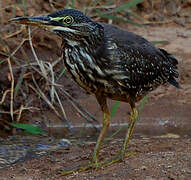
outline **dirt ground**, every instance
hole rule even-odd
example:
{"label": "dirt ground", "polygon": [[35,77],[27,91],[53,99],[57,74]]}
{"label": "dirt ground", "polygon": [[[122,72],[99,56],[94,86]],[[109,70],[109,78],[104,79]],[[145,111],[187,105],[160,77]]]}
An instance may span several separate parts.
{"label": "dirt ground", "polygon": [[[133,138],[129,146],[129,151],[137,154],[126,159],[122,162],[114,164],[104,168],[97,170],[89,170],[85,172],[71,174],[64,177],[59,175],[62,171],[67,169],[74,168],[79,165],[85,165],[88,159],[88,155],[90,154],[94,147],[94,143],[80,147],[71,147],[66,149],[62,149],[58,151],[45,156],[39,159],[32,160],[20,165],[13,166],[9,168],[0,171],[1,173],[1,179],[15,179],[19,180],[38,179],[84,179],[97,179],[101,180],[110,179],[149,179],[147,180],[156,179],[165,179],[163,180],[172,179],[170,180],[178,179],[189,180],[191,177],[191,138],[180,138],[176,139],[172,138],[154,138],[150,137],[148,138]],[[102,152],[101,159],[104,157],[108,157],[116,154],[120,143],[121,145],[121,140],[115,140],[109,145],[104,147],[101,152]]]}
{"label": "dirt ground", "polygon": [[[137,124],[132,140],[129,145],[128,152],[136,152],[136,155],[129,157],[122,162],[113,164],[107,167],[97,170],[87,170],[86,172],[76,173],[63,177],[59,174],[64,170],[77,167],[79,165],[83,165],[87,163],[90,155],[95,145],[95,141],[97,133],[91,128],[82,129],[82,131],[76,130],[83,137],[93,135],[93,140],[89,139],[84,141],[85,143],[80,145],[74,144],[44,156],[20,164],[16,164],[0,170],[0,180],[10,180],[8,179],[23,180],[76,179],[89,179],[110,180],[119,179],[123,180],[128,179],[142,179],[151,180],[155,179],[168,180],[187,180],[191,179],[191,118],[190,114],[191,110],[191,43],[191,20],[182,24],[182,16],[174,21],[170,20],[166,21],[155,21],[145,26],[145,28],[140,28],[129,25],[120,25],[124,28],[137,33],[151,41],[168,41],[168,44],[158,45],[176,56],[179,61],[179,69],[180,77],[179,82],[183,89],[177,89],[171,86],[164,86],[159,88],[150,94],[149,101],[145,106],[140,119]],[[101,121],[101,113],[99,107],[95,101],[94,97],[86,94],[83,90],[75,91],[75,96],[80,104],[84,107]],[[124,130],[117,137],[112,139],[108,144],[104,144],[101,152],[100,159],[104,160],[115,155],[120,149],[124,135]],[[115,115],[112,120],[113,125],[108,133],[111,134],[122,124],[127,122],[129,107],[126,103],[121,103]],[[64,103],[66,112],[75,127],[84,122],[80,116],[65,101]],[[52,112],[43,112],[46,113],[46,121],[54,119],[50,126],[62,126],[62,123],[58,120]],[[73,90],[79,88],[72,82],[68,80],[64,83]],[[65,131],[61,128],[58,132],[57,136],[65,138]],[[114,102],[109,100],[109,105],[111,108]],[[34,121],[37,121],[39,117],[34,117]],[[183,13],[191,12],[190,9]],[[113,124],[117,124],[116,128]]]}

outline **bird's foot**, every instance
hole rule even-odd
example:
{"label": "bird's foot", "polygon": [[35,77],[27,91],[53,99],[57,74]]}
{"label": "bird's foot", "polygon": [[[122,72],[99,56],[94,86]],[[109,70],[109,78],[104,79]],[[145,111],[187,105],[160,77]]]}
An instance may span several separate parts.
{"label": "bird's foot", "polygon": [[61,172],[61,176],[65,176],[73,173],[78,173],[76,172],[80,173],[78,172],[83,172],[87,170],[92,168],[92,164],[90,163],[84,166],[80,166],[76,168],[68,170]]}
{"label": "bird's foot", "polygon": [[68,175],[74,173],[79,172],[83,172],[89,169],[94,169],[96,170],[100,168],[100,166],[101,162],[98,162],[98,158],[97,158],[96,154],[93,154],[92,160],[86,165],[84,166],[80,166],[76,168],[69,170],[67,170],[61,173],[62,176]]}
{"label": "bird's foot", "polygon": [[117,162],[121,161],[125,160],[124,159],[136,154],[137,153],[133,152],[131,153],[130,153],[123,155],[120,153],[112,158],[105,161],[99,162],[95,161],[97,162],[93,162],[93,161],[88,164],[84,166],[80,166],[76,168],[69,170],[63,171],[61,174],[61,176],[65,176],[70,174],[78,172],[79,174],[79,172],[83,172],[90,169],[98,170],[99,169],[110,165]]}
{"label": "bird's foot", "polygon": [[137,154],[135,153],[137,152],[132,152],[130,153],[124,154],[124,155],[120,153],[115,156],[112,158],[100,163],[99,164],[98,168],[100,168],[105,167],[117,162],[123,161],[124,159]]}

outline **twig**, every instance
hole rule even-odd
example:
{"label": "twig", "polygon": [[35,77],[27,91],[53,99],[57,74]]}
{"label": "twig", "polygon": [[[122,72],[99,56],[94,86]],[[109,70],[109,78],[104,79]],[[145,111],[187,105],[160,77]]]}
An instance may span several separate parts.
{"label": "twig", "polygon": [[17,31],[13,33],[7,35],[2,39],[4,40],[10,38],[19,34],[25,29],[25,26],[21,26],[21,27],[22,28]]}
{"label": "twig", "polygon": [[[16,122],[20,122],[19,121],[21,117],[21,114],[23,110],[23,105],[21,105],[20,109],[19,107],[19,112],[17,118],[16,117]],[[17,134],[16,133],[16,128],[13,128],[12,131],[13,135]]]}
{"label": "twig", "polygon": [[8,89],[4,92],[4,93],[0,102],[0,105],[3,104],[4,101],[6,97],[7,93],[8,93],[12,90]]}
{"label": "twig", "polygon": [[51,108],[52,109],[53,109],[57,116],[61,118],[61,116],[57,110],[56,110],[52,104],[41,90],[35,80],[33,74],[32,77],[34,83],[36,87],[35,89],[31,84],[29,84],[29,88],[30,86],[32,90],[33,89],[37,94],[41,94],[40,95],[46,102]]}
{"label": "twig", "polygon": [[[30,110],[28,111],[35,109],[33,110],[39,111],[40,109],[36,107],[23,107],[23,110]],[[0,111],[0,114],[10,114],[10,112],[8,111]],[[14,111],[13,114],[18,114],[19,113],[19,109],[18,109]]]}
{"label": "twig", "polygon": [[29,40],[27,39],[23,39],[22,41],[17,47],[9,56],[9,57],[13,57],[15,53],[19,50],[26,40],[27,41]]}
{"label": "twig", "polygon": [[40,66],[40,63],[35,51],[33,46],[31,36],[31,31],[29,26],[28,28],[28,35],[29,39],[28,37],[29,42],[33,55],[39,66]]}
{"label": "twig", "polygon": [[53,0],[49,0],[49,3],[52,9],[55,10],[56,10],[56,9],[53,4]]}
{"label": "twig", "polygon": [[[50,64],[52,63],[47,62],[48,67],[50,71],[51,77],[51,81],[54,85],[55,82],[55,79],[52,65]],[[54,102],[54,96],[56,92],[55,88],[52,84],[51,87],[50,93],[51,101],[53,104]]]}
{"label": "twig", "polygon": [[164,24],[168,24],[173,23],[173,20],[169,20],[165,21],[159,21],[153,22],[149,21],[148,23],[148,21],[143,23],[143,25],[152,25],[155,24],[153,25],[158,25],[162,24],[160,25]]}
{"label": "twig", "polygon": [[94,125],[92,121],[90,121],[88,117],[80,110],[78,106],[76,106],[76,105],[73,101],[69,99],[69,100],[73,106],[78,112],[79,114],[80,112],[80,114],[88,123],[92,124],[93,127],[96,131],[97,133],[98,130],[96,126]]}
{"label": "twig", "polygon": [[69,130],[73,133],[72,131],[72,127],[70,121],[69,122],[64,109],[59,97],[56,91],[55,90],[55,94],[59,103],[60,106],[63,114],[68,126]]}
{"label": "twig", "polygon": [[57,84],[54,85],[57,86],[63,87],[61,89],[64,93],[66,97],[72,101],[82,112],[87,114],[93,121],[98,122],[96,118],[90,113],[83,108],[72,96],[63,89],[64,87],[64,86]]}
{"label": "twig", "polygon": [[15,87],[14,100],[16,98],[17,94],[21,87],[21,85],[23,81],[24,75],[27,69],[26,68],[22,68],[21,71],[21,72],[18,79],[16,84]]}
{"label": "twig", "polygon": [[24,106],[22,104],[19,110],[19,113],[16,119],[16,122],[20,122],[19,121],[21,117],[21,114],[24,108],[23,109]]}
{"label": "twig", "polygon": [[13,74],[12,67],[10,60],[10,58],[7,58],[9,68],[11,76],[11,93],[10,108],[10,112],[12,120],[13,122],[13,107],[14,93],[14,78]]}

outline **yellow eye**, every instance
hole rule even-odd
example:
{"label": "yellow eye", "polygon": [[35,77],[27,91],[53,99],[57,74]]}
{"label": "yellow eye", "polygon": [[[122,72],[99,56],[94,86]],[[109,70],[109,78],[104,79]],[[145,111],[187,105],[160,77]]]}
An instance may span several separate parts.
{"label": "yellow eye", "polygon": [[68,25],[72,24],[74,20],[72,16],[66,16],[63,20],[64,23]]}

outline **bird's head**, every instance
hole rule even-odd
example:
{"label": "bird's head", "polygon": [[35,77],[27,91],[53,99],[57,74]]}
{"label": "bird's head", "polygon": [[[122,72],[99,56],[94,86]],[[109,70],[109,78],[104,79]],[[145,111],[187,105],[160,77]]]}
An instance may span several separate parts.
{"label": "bird's head", "polygon": [[81,12],[77,10],[71,9],[66,9],[53,13],[46,16],[42,16],[22,17],[17,17],[10,20],[11,22],[28,25],[41,27],[56,33],[64,39],[64,40],[69,41],[81,41],[86,40],[87,42],[87,39],[92,43],[101,40],[103,35],[103,28],[100,24],[93,21],[88,17]]}

